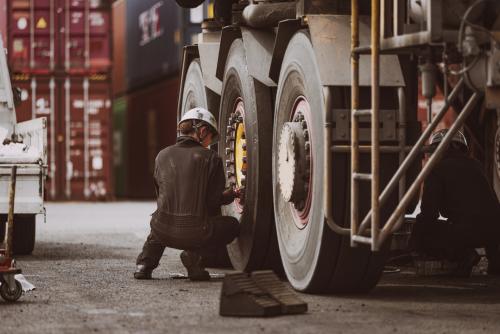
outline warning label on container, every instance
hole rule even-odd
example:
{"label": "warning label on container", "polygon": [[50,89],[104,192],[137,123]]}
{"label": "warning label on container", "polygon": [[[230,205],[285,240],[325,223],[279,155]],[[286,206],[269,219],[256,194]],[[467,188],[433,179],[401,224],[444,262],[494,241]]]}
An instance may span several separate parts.
{"label": "warning label on container", "polygon": [[47,21],[42,17],[37,21],[36,26],[36,28],[39,29],[46,29],[47,27]]}

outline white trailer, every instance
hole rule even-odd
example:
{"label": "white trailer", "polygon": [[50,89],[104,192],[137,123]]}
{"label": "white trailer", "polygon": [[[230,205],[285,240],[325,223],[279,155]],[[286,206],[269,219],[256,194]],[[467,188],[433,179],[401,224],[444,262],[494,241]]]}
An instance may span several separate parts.
{"label": "white trailer", "polygon": [[13,250],[17,254],[30,254],[34,248],[35,240],[35,229],[36,215],[45,214],[44,201],[44,184],[47,173],[47,130],[45,118],[39,118],[24,122],[17,123],[15,109],[14,97],[6,60],[6,52],[0,35],[0,241],[4,240],[8,209],[8,192],[11,176],[12,165],[17,166],[17,175],[14,210]]}

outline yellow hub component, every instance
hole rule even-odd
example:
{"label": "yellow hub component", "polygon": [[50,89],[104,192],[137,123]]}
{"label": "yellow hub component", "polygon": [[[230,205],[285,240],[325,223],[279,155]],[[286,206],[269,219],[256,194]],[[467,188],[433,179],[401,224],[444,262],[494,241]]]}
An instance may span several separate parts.
{"label": "yellow hub component", "polygon": [[234,155],[235,163],[235,170],[236,180],[238,187],[245,186],[245,181],[247,166],[247,160],[246,141],[244,125],[242,122],[237,124],[235,139]]}

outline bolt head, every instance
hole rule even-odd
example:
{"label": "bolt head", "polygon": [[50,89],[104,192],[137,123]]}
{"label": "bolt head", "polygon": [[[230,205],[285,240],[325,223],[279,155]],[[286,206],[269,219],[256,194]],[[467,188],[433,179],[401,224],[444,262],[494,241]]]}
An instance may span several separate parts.
{"label": "bolt head", "polygon": [[302,122],[301,120],[301,125],[303,129],[306,129],[307,127],[307,123],[304,119]]}
{"label": "bolt head", "polygon": [[303,132],[304,138],[307,140],[309,137],[309,132],[306,128]]}

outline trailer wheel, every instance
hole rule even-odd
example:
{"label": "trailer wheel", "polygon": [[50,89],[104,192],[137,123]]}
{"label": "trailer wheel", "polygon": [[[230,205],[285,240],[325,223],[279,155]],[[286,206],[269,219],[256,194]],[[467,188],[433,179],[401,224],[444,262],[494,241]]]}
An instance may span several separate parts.
{"label": "trailer wheel", "polygon": [[[343,237],[331,231],[324,219],[325,208],[323,203],[324,181],[324,154],[323,150],[325,105],[322,84],[312,45],[307,32],[299,31],[290,41],[283,60],[277,92],[274,121],[273,150],[273,190],[275,218],[281,257],[286,274],[292,286],[299,291],[318,293],[331,293],[362,292],[370,290],[378,281],[382,271],[386,253],[371,253],[367,247],[361,246],[351,249],[348,237]],[[335,156],[333,160],[334,178],[332,186],[334,215],[336,222],[344,226],[348,226],[349,177],[349,154]]]}
{"label": "trailer wheel", "polygon": [[[14,215],[13,244],[13,250],[14,254],[19,255],[27,255],[31,254],[33,250],[35,245],[36,219],[36,215]],[[7,222],[7,215],[0,215],[0,222]],[[6,223],[0,223],[3,226],[5,234]]]}
{"label": "trailer wheel", "polygon": [[181,113],[178,117],[180,119],[184,113],[193,108],[197,107],[201,107],[207,109],[208,107],[206,90],[204,84],[202,71],[199,58],[195,58],[190,64],[186,73],[183,90],[182,100]]}
{"label": "trailer wheel", "polygon": [[18,300],[21,296],[23,291],[22,290],[22,286],[20,282],[16,280],[15,281],[15,288],[12,292],[10,290],[5,282],[2,282],[2,284],[0,287],[0,294],[3,299],[8,302],[14,302]]}
{"label": "trailer wheel", "polygon": [[253,79],[248,72],[244,47],[241,39],[236,39],[231,46],[227,59],[224,75],[219,118],[219,127],[221,135],[221,140],[219,144],[220,155],[226,162],[225,170],[229,184],[238,187],[245,187],[245,200],[238,200],[227,206],[223,207],[223,214],[233,216],[239,220],[241,228],[239,237],[228,246],[229,254],[232,264],[236,269],[248,271],[256,269],[271,268],[279,271],[280,265],[277,243],[273,219],[271,177],[272,110],[271,90]]}

